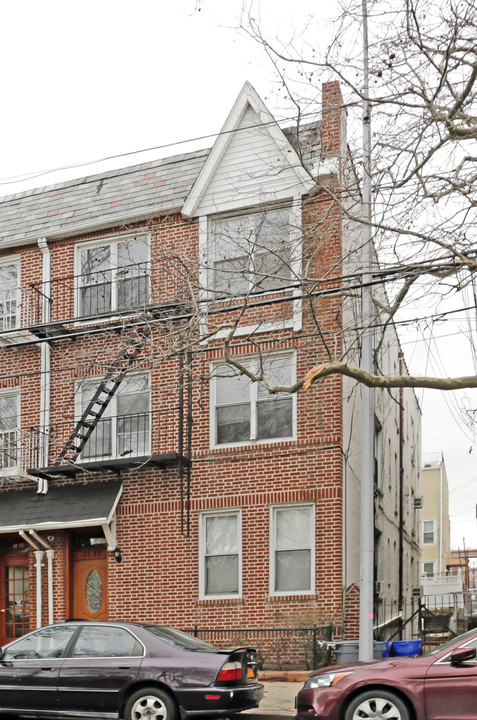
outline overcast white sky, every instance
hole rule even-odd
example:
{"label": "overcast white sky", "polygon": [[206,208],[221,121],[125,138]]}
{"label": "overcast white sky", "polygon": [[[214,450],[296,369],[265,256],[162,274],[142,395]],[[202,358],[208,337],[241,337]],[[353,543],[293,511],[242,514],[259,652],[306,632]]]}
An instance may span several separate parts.
{"label": "overcast white sky", "polygon": [[[189,144],[183,142],[218,132],[244,82],[249,80],[278,119],[287,113],[275,92],[275,77],[269,63],[254,42],[235,29],[243,0],[175,0],[174,4],[158,0],[69,0],[22,0],[0,4],[2,88],[2,114],[0,140],[0,195],[122,166],[209,145],[211,139]],[[423,411],[423,457],[437,458],[443,452],[449,477],[453,547],[477,547],[477,451],[471,427],[464,427],[458,409],[468,396],[469,408],[477,407],[477,393],[446,394],[428,391],[418,393]],[[412,372],[423,373],[448,375],[475,372],[464,332],[467,326],[463,313],[437,330],[448,338],[437,354],[435,346],[430,354],[412,329],[403,337],[405,353]],[[325,32],[325,21],[336,12],[336,0],[321,4],[315,0],[260,0],[261,12],[268,30],[286,35],[305,26],[310,37],[318,46]],[[78,167],[55,174],[39,175],[25,183],[7,183],[10,178],[134,152],[141,149],[162,147],[152,152],[117,158],[106,163]]]}

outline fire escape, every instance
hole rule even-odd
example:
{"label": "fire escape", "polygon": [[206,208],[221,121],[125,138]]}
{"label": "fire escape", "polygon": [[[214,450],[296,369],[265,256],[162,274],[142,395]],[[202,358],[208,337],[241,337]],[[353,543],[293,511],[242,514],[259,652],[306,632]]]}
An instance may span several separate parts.
{"label": "fire escape", "polygon": [[[180,279],[185,270],[174,258],[168,258],[156,272],[155,285],[160,291],[154,292],[150,286],[150,267],[139,267],[129,274],[128,296],[142,301],[136,312],[129,303],[127,307],[106,307],[106,303],[100,303],[92,294],[110,292],[110,280],[99,282],[96,272],[95,277],[76,276],[50,281],[46,287],[40,283],[8,292],[8,323],[5,303],[0,296],[0,340],[4,346],[13,346],[46,343],[59,351],[62,343],[98,333],[110,333],[112,339],[125,335],[125,340],[113,361],[105,366],[105,374],[98,380],[89,377],[87,382],[98,382],[74,419],[36,427],[21,428],[11,455],[14,459],[12,470],[21,470],[24,474],[49,481],[57,477],[74,477],[85,472],[112,472],[118,475],[125,469],[155,465],[160,468],[177,467],[180,483],[181,513],[181,532],[188,535],[189,524],[192,406],[191,354],[178,353],[178,384],[175,403],[146,412],[127,412],[119,417],[111,412],[113,398],[118,396],[130,370],[134,368],[155,328],[165,324],[178,330],[190,314],[190,302],[184,291],[188,284]],[[3,446],[2,457],[7,457]],[[1,464],[5,475],[5,462]]]}

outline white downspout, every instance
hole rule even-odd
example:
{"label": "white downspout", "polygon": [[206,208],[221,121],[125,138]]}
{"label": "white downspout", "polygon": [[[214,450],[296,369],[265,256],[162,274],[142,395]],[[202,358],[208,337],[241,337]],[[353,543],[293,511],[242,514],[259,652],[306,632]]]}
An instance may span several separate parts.
{"label": "white downspout", "polygon": [[[41,369],[40,392],[40,427],[39,450],[39,462],[40,466],[48,466],[49,435],[50,425],[50,387],[51,383],[50,362],[50,344],[46,341],[41,344]],[[42,278],[42,323],[48,323],[50,319],[51,273],[51,257],[46,238],[40,238],[37,243],[43,255]],[[42,494],[46,494],[48,487],[46,479],[38,478],[38,493]]]}
{"label": "white downspout", "polygon": [[439,490],[439,573],[441,582],[442,582],[443,564],[443,461],[441,461],[440,467]]}
{"label": "white downspout", "polygon": [[47,562],[48,595],[48,624],[52,624],[54,621],[54,604],[53,581],[53,561],[55,553],[54,549],[40,536],[31,528],[28,533],[35,538],[46,550]]}

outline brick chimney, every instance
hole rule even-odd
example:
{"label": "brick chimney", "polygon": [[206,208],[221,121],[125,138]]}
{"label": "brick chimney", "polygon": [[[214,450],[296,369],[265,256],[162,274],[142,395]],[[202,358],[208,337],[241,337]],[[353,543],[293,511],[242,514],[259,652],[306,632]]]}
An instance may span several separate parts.
{"label": "brick chimney", "polygon": [[343,99],[338,81],[324,82],[322,88],[322,105],[321,158],[325,159],[333,156],[338,157],[342,155],[343,145],[346,142],[344,118]]}

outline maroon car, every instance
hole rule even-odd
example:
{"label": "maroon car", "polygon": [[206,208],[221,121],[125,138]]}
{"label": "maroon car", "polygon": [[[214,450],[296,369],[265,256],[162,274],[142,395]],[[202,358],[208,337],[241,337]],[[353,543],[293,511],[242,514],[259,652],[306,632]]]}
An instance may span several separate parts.
{"label": "maroon car", "polygon": [[382,720],[477,720],[477,663],[476,659],[477,629],[473,629],[420,657],[399,657],[367,662],[359,662],[323,668],[310,675],[296,698],[296,720]]}
{"label": "maroon car", "polygon": [[263,694],[263,686],[257,683],[257,666],[255,649],[247,647],[220,650],[196,638],[176,630],[145,623],[69,621],[44,627],[6,645],[0,651],[0,719],[5,713],[37,718],[79,718],[139,720],[184,720],[203,716],[210,718],[224,716],[257,706]]}

